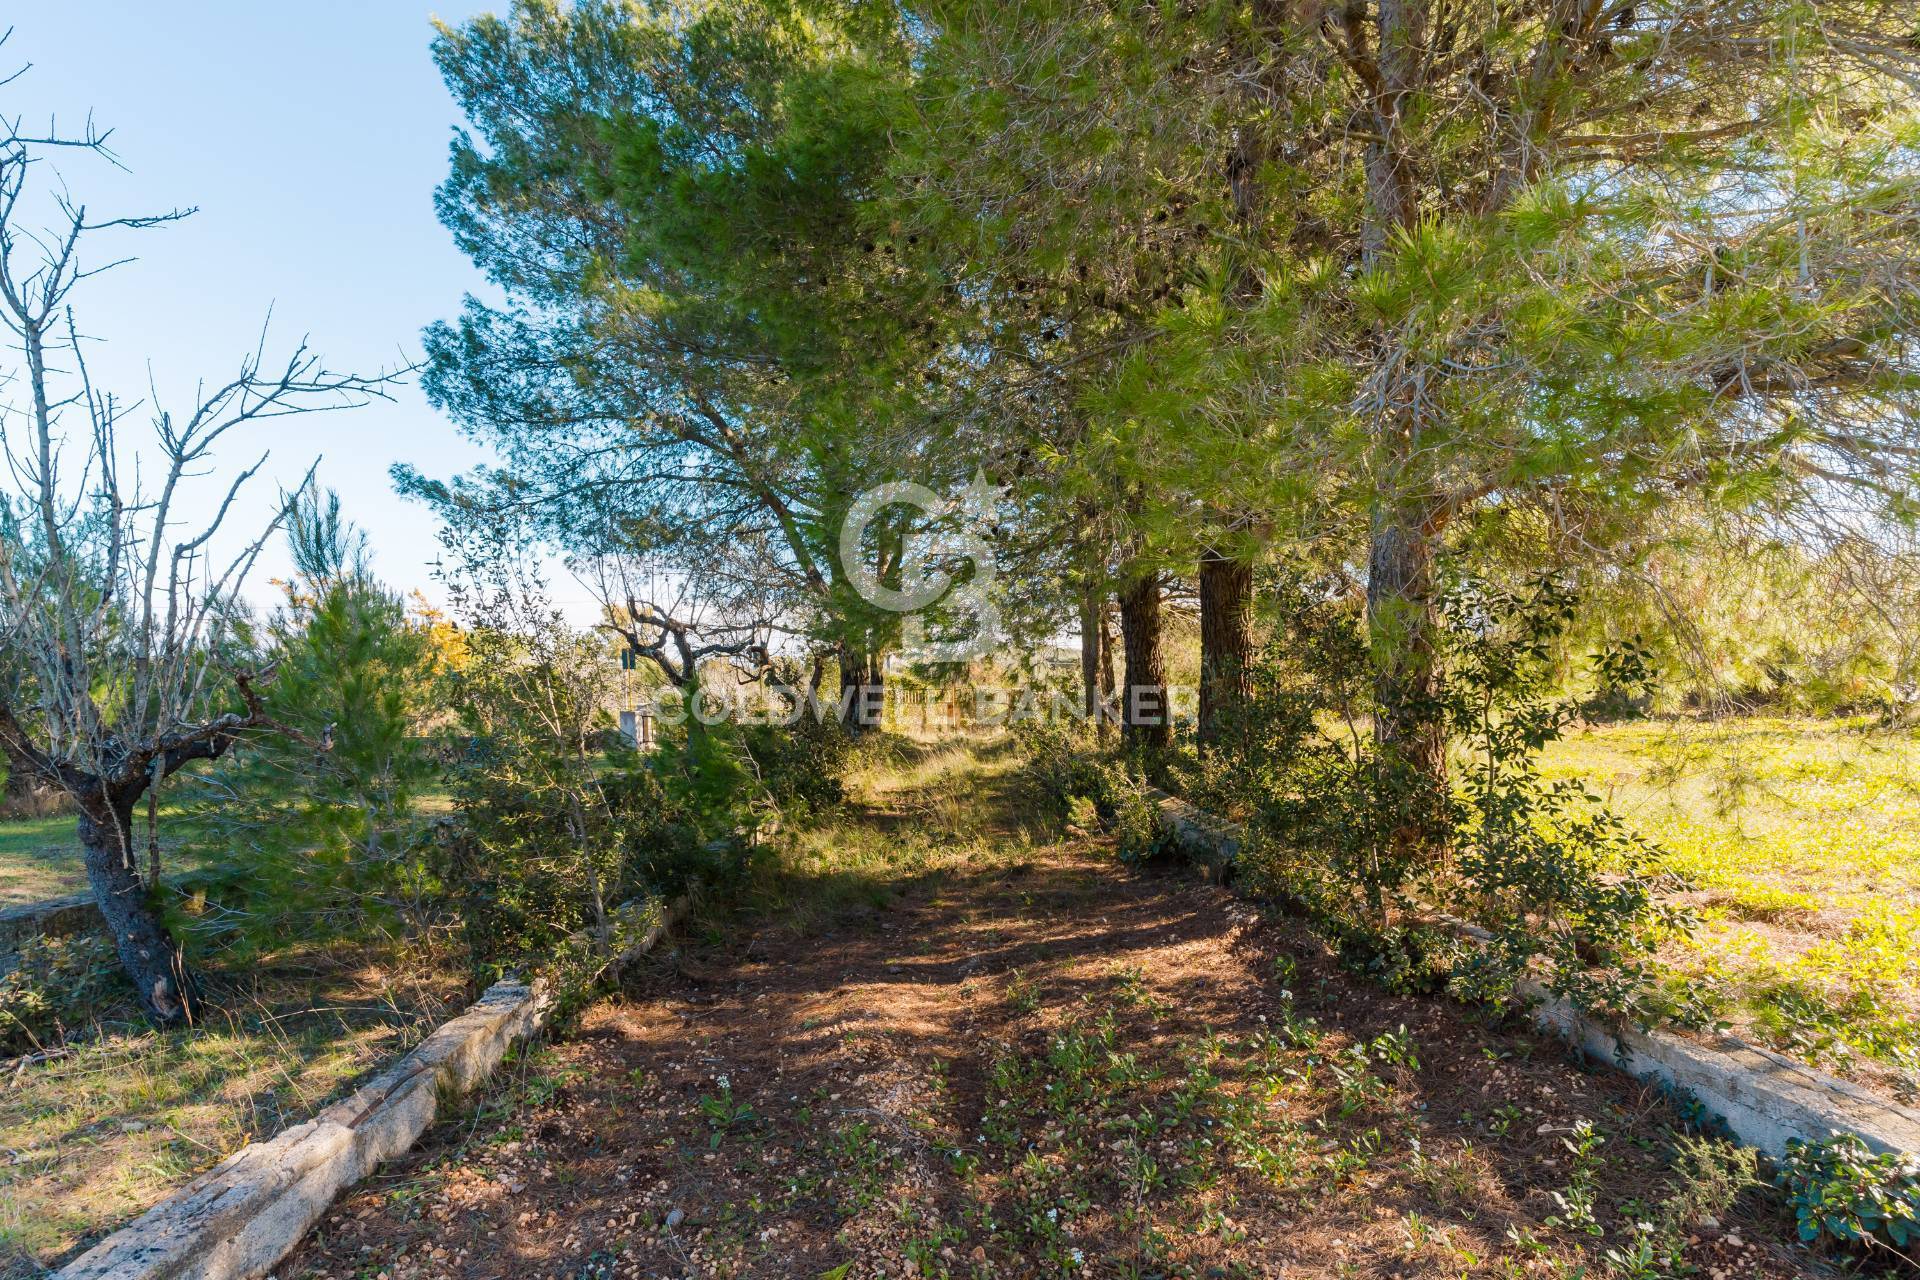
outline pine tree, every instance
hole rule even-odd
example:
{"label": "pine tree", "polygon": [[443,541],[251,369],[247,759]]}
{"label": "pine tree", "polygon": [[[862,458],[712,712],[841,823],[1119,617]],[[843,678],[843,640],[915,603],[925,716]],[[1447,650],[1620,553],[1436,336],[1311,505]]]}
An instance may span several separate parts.
{"label": "pine tree", "polygon": [[365,538],[342,518],[337,495],[305,497],[293,510],[288,533],[296,571],[260,642],[276,672],[265,698],[273,716],[326,748],[320,752],[283,737],[251,738],[209,774],[190,783],[187,808],[198,833],[192,844],[205,869],[195,878],[226,911],[208,912],[193,923],[201,938],[246,953],[305,937],[349,935],[399,924],[399,910],[422,890],[419,797],[437,770],[424,735],[443,702],[441,650],[428,623],[410,616],[404,599],[378,582],[367,563]]}

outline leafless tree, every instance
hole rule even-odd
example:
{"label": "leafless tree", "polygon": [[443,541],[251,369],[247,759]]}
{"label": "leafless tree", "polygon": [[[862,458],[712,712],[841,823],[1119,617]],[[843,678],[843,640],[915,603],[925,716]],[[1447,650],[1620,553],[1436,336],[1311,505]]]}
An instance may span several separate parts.
{"label": "leafless tree", "polygon": [[634,557],[612,554],[574,565],[600,602],[606,619],[602,627],[622,637],[634,652],[649,659],[678,691],[690,697],[698,686],[702,666],[712,661],[731,659],[753,680],[764,676],[771,668],[770,641],[776,624],[768,617],[739,617],[705,597],[697,580],[686,575],[665,573]]}
{"label": "leafless tree", "polygon": [[[194,484],[211,473],[214,448],[238,429],[290,415],[353,406],[384,395],[393,375],[368,378],[331,372],[302,342],[282,361],[267,358],[266,335],[227,381],[198,387],[190,410],[171,413],[155,394],[126,401],[94,384],[74,306],[77,289],[116,261],[95,262],[86,251],[104,234],[155,226],[183,214],[95,220],[57,184],[33,182],[50,146],[72,143],[97,152],[105,138],[91,129],[76,139],[37,138],[0,117],[0,317],[18,364],[0,375],[11,395],[0,411],[0,641],[14,678],[0,681],[0,745],[44,782],[73,797],[89,883],[144,1009],[157,1024],[191,1019],[194,991],[177,945],[160,920],[137,861],[132,825],[135,805],[169,776],[195,761],[217,758],[248,732],[295,732],[271,720],[259,694],[273,672],[248,655],[234,628],[244,609],[240,592],[264,545],[286,518],[286,498],[257,534],[234,545],[222,533],[243,486],[258,475],[266,456],[240,471],[210,505],[193,499]],[[50,226],[31,225],[22,197],[49,185]],[[147,425],[137,440],[128,425],[138,417]]]}

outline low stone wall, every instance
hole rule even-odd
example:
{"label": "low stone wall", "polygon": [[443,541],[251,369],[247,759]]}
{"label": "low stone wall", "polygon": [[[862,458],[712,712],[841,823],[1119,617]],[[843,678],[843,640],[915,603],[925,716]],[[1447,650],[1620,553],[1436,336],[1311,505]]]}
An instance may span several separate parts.
{"label": "low stone wall", "polygon": [[81,932],[98,925],[101,918],[91,895],[83,893],[0,909],[0,954],[17,950],[28,938],[65,936]]}
{"label": "low stone wall", "polygon": [[1612,1029],[1562,1001],[1549,1000],[1536,985],[1535,1021],[1594,1057],[1636,1077],[1657,1083],[1678,1095],[1692,1097],[1720,1119],[1738,1140],[1778,1159],[1791,1139],[1815,1140],[1841,1134],[1855,1134],[1877,1151],[1920,1154],[1920,1113],[1887,1102],[1858,1087],[1729,1035],[1701,1041],[1665,1030]]}
{"label": "low stone wall", "polygon": [[[268,1140],[245,1147],[56,1273],[63,1280],[246,1280],[264,1275],[293,1249],[341,1192],[413,1145],[445,1105],[488,1078],[513,1043],[535,1032],[556,1003],[548,983],[505,981],[491,986],[473,1006],[432,1033],[423,1043],[350,1096]],[[630,961],[653,946],[680,908],[653,901],[623,905],[609,924],[614,946],[593,971],[597,974]]]}
{"label": "low stone wall", "polygon": [[1222,882],[1229,880],[1241,850],[1244,833],[1238,825],[1210,814],[1168,793],[1155,791],[1162,827],[1207,879]]}
{"label": "low stone wall", "polygon": [[66,1280],[160,1280],[177,1277],[229,1280],[262,1275],[290,1251],[340,1191],[365,1177],[381,1162],[407,1150],[434,1120],[443,1099],[456,1097],[488,1076],[511,1044],[538,1026],[550,1000],[543,986],[504,981],[492,987],[464,1013],[440,1027],[417,1048],[346,1099],[267,1141],[248,1145],[57,1273]]}
{"label": "low stone wall", "polygon": [[[1695,1039],[1668,1031],[1610,1027],[1564,1001],[1553,999],[1539,983],[1521,982],[1520,993],[1532,1000],[1535,1022],[1603,1063],[1696,1101],[1721,1120],[1738,1140],[1776,1158],[1784,1153],[1789,1139],[1815,1140],[1840,1134],[1855,1134],[1876,1150],[1920,1154],[1920,1112],[1887,1102],[1858,1087],[1731,1036]],[[1243,845],[1244,830],[1163,792],[1156,793],[1165,830],[1211,879],[1227,879]],[[1468,924],[1454,922],[1464,935],[1485,935]]]}

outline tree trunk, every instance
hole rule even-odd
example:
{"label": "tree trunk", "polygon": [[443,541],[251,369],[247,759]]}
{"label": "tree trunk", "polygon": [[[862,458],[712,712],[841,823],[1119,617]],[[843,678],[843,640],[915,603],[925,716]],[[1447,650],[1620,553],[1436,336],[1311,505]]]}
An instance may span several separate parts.
{"label": "tree trunk", "polygon": [[[1447,782],[1447,732],[1441,702],[1444,678],[1439,653],[1439,620],[1434,593],[1434,547],[1421,522],[1393,512],[1376,512],[1371,533],[1367,590],[1368,625],[1374,653],[1375,692],[1379,710],[1375,736],[1387,761],[1406,767],[1424,792],[1424,802],[1431,804],[1444,795]],[[1413,834],[1437,850],[1445,834],[1428,827]],[[1415,814],[1416,822],[1423,827],[1430,818]]]}
{"label": "tree trunk", "polygon": [[1103,735],[1108,732],[1112,715],[1112,684],[1110,642],[1107,634],[1106,611],[1106,593],[1102,587],[1088,586],[1082,593],[1080,605],[1081,657],[1083,693],[1083,712],[1088,723],[1096,726]]}
{"label": "tree trunk", "polygon": [[1171,740],[1161,636],[1161,589],[1157,573],[1147,573],[1127,584],[1119,596],[1125,663],[1125,684],[1121,700],[1123,739],[1129,747],[1144,747],[1155,751],[1165,749]]}
{"label": "tree trunk", "polygon": [[81,803],[77,831],[92,891],[123,967],[134,986],[144,1012],[158,1026],[190,1021],[194,1012],[192,985],[181,950],[161,922],[140,878],[132,844],[133,810],[139,793],[124,791],[108,797],[93,797]]}
{"label": "tree trunk", "polygon": [[1235,725],[1251,694],[1252,637],[1251,612],[1253,565],[1247,560],[1231,558],[1208,550],[1200,558],[1201,661],[1198,706],[1198,741],[1202,751],[1217,743],[1223,725]]}
{"label": "tree trunk", "polygon": [[881,726],[884,706],[884,672],[881,657],[844,645],[839,652],[840,684],[838,712],[842,726],[856,735]]}
{"label": "tree trunk", "polygon": [[871,651],[868,656],[868,665],[865,688],[868,695],[872,727],[877,729],[884,728],[886,700],[885,659],[881,653]]}
{"label": "tree trunk", "polygon": [[1112,611],[1107,598],[1103,593],[1098,614],[1099,646],[1099,692],[1107,713],[1100,722],[1101,738],[1111,738],[1115,728],[1118,711],[1116,696],[1117,681],[1115,667],[1116,648],[1112,628]]}

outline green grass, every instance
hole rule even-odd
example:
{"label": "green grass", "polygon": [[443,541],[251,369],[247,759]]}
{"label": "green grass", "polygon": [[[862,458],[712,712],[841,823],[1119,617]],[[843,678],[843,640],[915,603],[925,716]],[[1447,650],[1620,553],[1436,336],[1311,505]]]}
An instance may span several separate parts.
{"label": "green grass", "polygon": [[[33,820],[0,820],[0,908],[53,898],[86,890],[87,882],[76,836],[74,815],[70,814]],[[196,863],[183,859],[176,849],[185,839],[182,814],[164,803],[158,815],[160,838],[168,874],[191,869]],[[423,815],[437,818],[453,811],[453,795],[444,789],[432,788],[420,795],[415,808]],[[144,847],[144,809],[137,813],[136,841]]]}
{"label": "green grass", "polygon": [[[0,821],[0,907],[33,902],[83,891],[88,887],[76,833],[76,819],[71,813],[47,818]],[[158,813],[158,832],[166,874],[191,869],[195,862],[184,860],[177,851],[186,834],[181,815],[164,804]],[[143,860],[146,841],[144,810],[137,812],[134,839]]]}
{"label": "green grass", "polygon": [[75,834],[75,818],[67,815],[28,820],[0,821],[0,907],[36,901],[84,890],[86,882]]}
{"label": "green grass", "polygon": [[1019,860],[1052,839],[1039,822],[1024,827],[1009,816],[1020,807],[1006,803],[1009,792],[1021,786],[1020,760],[1004,739],[987,742],[957,736],[930,744],[892,735],[870,744],[845,779],[847,802],[865,820],[805,827],[765,851],[733,909],[798,933],[841,915],[883,906],[907,882],[928,881]]}
{"label": "green grass", "polygon": [[1672,866],[1696,884],[1706,926],[1676,966],[1685,979],[1708,992],[1738,1028],[1806,1059],[1838,1067],[1869,1065],[1904,1091],[1920,1090],[1920,739],[1908,731],[1881,729],[1867,722],[1749,718],[1716,722],[1656,721],[1601,727],[1576,734],[1550,748],[1544,764],[1548,777],[1578,777],[1666,851]]}

